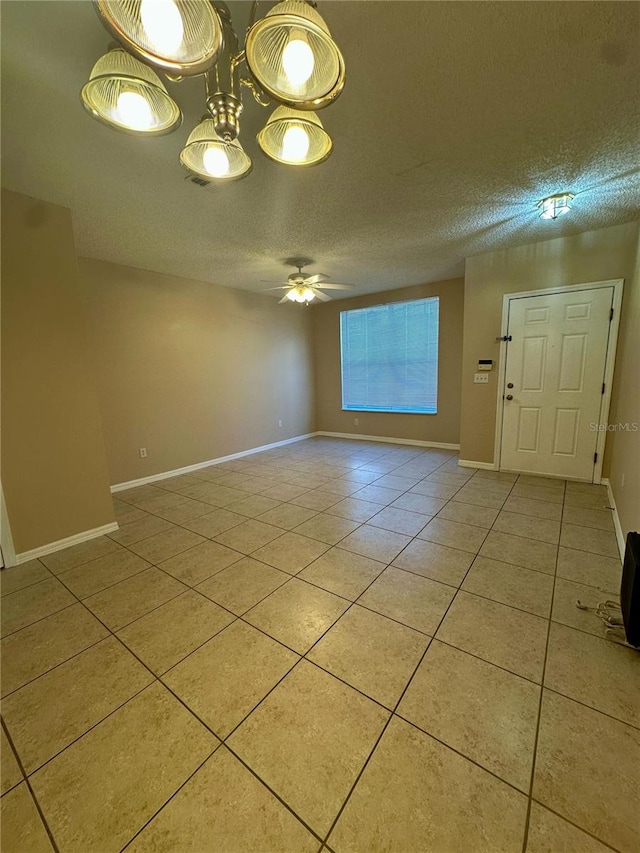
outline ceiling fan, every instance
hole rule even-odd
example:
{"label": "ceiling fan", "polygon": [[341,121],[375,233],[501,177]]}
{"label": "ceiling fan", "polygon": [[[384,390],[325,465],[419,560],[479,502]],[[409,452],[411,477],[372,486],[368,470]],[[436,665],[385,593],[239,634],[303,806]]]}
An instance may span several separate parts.
{"label": "ceiling fan", "polygon": [[304,262],[291,264],[297,268],[297,272],[289,275],[286,283],[275,287],[267,288],[267,290],[282,290],[286,291],[279,304],[289,301],[308,304],[316,297],[323,302],[330,301],[330,297],[321,291],[326,289],[343,290],[354,290],[356,285],[332,283],[325,283],[329,276],[323,273],[311,274],[303,273]]}

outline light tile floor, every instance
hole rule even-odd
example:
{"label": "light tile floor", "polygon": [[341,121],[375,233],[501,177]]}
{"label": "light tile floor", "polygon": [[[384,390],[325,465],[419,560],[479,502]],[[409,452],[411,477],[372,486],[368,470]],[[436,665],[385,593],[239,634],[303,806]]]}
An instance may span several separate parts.
{"label": "light tile floor", "polygon": [[2,572],[2,851],[234,853],[468,853],[599,853],[640,850],[640,655],[605,639],[598,618],[575,607],[576,597],[591,605],[618,593],[621,568],[604,487],[460,468],[452,452],[327,438],[309,440],[117,494],[114,503],[120,531]]}

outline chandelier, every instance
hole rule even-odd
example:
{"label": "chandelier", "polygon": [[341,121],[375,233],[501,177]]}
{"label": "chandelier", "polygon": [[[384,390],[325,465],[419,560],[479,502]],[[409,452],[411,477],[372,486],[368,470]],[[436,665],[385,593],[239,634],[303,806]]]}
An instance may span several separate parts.
{"label": "chandelier", "polygon": [[[191,132],[179,160],[193,174],[207,181],[228,182],[244,177],[251,171],[252,161],[239,140],[243,87],[247,87],[261,106],[277,105],[256,139],[262,151],[275,162],[296,166],[311,166],[327,159],[334,144],[315,111],[330,105],[344,89],[345,69],[343,58],[313,0],[282,0],[256,21],[257,0],[253,2],[244,47],[240,50],[227,5],[207,0],[93,0],[99,19],[117,43],[97,61],[81,94],[83,104],[92,117],[116,130],[142,137],[165,135],[181,125],[182,112],[165,87],[162,76],[174,82],[198,76],[204,81],[205,116]],[[245,64],[249,76],[240,76],[240,67]]]}

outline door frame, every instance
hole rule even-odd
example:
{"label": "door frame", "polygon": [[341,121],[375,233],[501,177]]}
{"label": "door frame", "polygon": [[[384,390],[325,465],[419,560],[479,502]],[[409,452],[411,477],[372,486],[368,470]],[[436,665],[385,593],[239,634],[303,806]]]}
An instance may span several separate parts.
{"label": "door frame", "polygon": [[[508,331],[510,300],[523,298],[613,287],[613,317],[610,322],[604,373],[605,392],[602,396],[599,418],[599,423],[607,423],[610,406],[624,284],[624,279],[599,281],[504,294],[500,337],[506,338]],[[501,460],[504,402],[504,385],[506,377],[506,358],[508,341],[501,339],[497,384],[496,428],[494,450],[494,470],[508,470],[501,467]],[[597,484],[601,483],[607,430],[598,431],[596,445],[597,461],[594,469],[593,482]],[[544,476],[562,478],[558,475],[549,474]]]}
{"label": "door frame", "polygon": [[3,567],[8,567],[15,566],[17,562],[13,541],[9,524],[9,520],[1,482],[0,483],[0,548]]}

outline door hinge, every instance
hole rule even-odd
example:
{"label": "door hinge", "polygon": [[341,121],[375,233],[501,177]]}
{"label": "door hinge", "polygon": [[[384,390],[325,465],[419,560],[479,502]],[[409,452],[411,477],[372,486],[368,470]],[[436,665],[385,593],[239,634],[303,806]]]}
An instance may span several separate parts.
{"label": "door hinge", "polygon": [[604,394],[605,392],[605,382],[604,384],[603,382],[602,387],[601,393]]}
{"label": "door hinge", "polygon": [[611,319],[612,321],[614,315],[614,311],[613,306],[610,310],[610,315],[609,320],[611,323]]}
{"label": "door hinge", "polygon": [[495,338],[496,342],[503,342],[512,341],[512,336],[510,335],[504,335],[506,336],[502,336]]}
{"label": "door hinge", "polygon": [[594,464],[598,463],[597,462],[598,457],[598,453],[596,451],[594,454]]}

